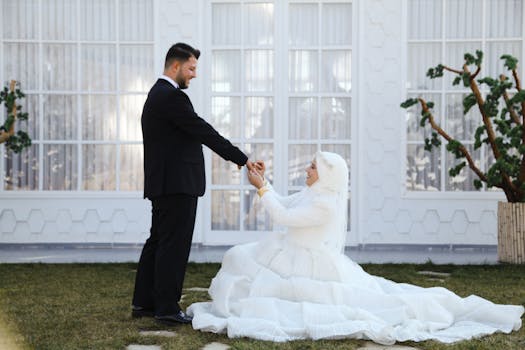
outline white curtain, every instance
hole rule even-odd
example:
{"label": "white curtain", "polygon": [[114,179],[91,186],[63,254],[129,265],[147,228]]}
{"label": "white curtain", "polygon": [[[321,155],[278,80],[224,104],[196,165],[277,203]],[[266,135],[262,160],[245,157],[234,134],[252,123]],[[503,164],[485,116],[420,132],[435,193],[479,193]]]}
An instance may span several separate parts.
{"label": "white curtain", "polygon": [[6,154],[4,162],[4,190],[109,190],[140,191],[143,185],[140,116],[145,96],[155,79],[154,64],[154,35],[153,0],[85,1],[55,0],[1,1],[3,34],[3,60],[2,75],[6,80],[15,79],[21,82],[21,88],[27,95],[24,106],[29,115],[27,126],[34,144],[31,149],[20,155]]}
{"label": "white curtain", "polygon": [[[444,78],[432,80],[425,76],[427,69],[441,63],[460,70],[464,62],[464,54],[468,52],[474,54],[476,50],[484,50],[484,61],[480,77],[488,76],[496,77],[505,71],[500,56],[508,53],[522,60],[523,24],[523,0],[408,0],[408,35],[407,89],[409,97],[422,96],[435,102],[434,115],[449,133],[464,143],[471,153],[476,163],[482,168],[488,167],[492,162],[489,152],[483,147],[476,151],[472,150],[473,135],[477,126],[481,125],[478,107],[472,108],[468,115],[463,116],[462,100],[466,88],[461,84],[453,87],[452,82],[456,75],[445,72]],[[430,132],[419,127],[420,111],[416,109],[407,114],[407,189],[415,190],[474,191],[472,182],[474,178],[471,171],[464,169],[459,176],[452,179],[448,175],[448,169],[457,163],[452,155],[440,149],[435,149],[430,153],[423,150],[424,139]],[[426,90],[441,90],[445,93],[425,94]],[[445,158],[441,159],[441,152],[445,153]],[[444,175],[444,181],[439,180]],[[444,21],[444,28],[440,25]]]}

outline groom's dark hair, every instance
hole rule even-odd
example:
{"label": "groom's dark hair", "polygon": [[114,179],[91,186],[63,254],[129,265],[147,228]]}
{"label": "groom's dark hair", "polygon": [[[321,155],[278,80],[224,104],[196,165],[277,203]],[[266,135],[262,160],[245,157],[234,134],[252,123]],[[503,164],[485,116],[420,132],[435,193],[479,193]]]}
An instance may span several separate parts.
{"label": "groom's dark hair", "polygon": [[198,59],[200,55],[200,51],[194,48],[187,44],[183,43],[177,43],[172,45],[168,51],[166,55],[165,64],[165,68],[167,68],[176,60],[182,62],[186,61],[193,56]]}

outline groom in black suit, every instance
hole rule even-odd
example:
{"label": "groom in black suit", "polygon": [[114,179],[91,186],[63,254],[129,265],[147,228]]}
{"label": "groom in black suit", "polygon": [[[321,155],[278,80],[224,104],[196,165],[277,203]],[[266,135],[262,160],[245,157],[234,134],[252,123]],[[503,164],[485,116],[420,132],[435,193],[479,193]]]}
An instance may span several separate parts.
{"label": "groom in black suit", "polygon": [[182,90],[187,88],[191,79],[196,77],[197,61],[201,52],[184,43],[177,43],[170,48],[166,56],[164,72],[151,89],[145,102],[141,119],[144,149],[144,196],[152,202],[152,222],[149,237],[144,245],[137,269],[132,310],[132,317],[153,316],[163,324],[190,323],[192,319],[182,311],[179,305],[187,262],[191,246],[198,198],[205,193],[205,177],[202,144],[206,145],[224,159],[236,163],[240,169],[245,164],[251,170],[253,166],[246,155],[224,138],[209,124],[195,113],[189,98]]}

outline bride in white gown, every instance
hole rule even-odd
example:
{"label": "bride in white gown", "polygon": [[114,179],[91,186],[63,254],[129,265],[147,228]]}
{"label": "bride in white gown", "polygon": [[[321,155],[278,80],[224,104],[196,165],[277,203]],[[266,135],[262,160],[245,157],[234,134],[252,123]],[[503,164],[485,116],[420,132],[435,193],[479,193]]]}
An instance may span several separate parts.
{"label": "bride in white gown", "polygon": [[348,174],[346,162],[337,154],[319,151],[307,171],[307,185],[302,191],[286,197],[279,196],[263,179],[264,169],[260,162],[262,174],[250,173],[249,180],[258,190],[261,202],[275,223],[288,227],[287,233],[274,234],[259,242],[235,246],[226,252],[220,270],[212,281],[209,291],[212,301],[192,304],[187,311],[193,318],[193,327],[203,331],[227,333],[229,337],[246,337],[274,341],[286,341],[300,339],[343,338],[369,339],[382,344],[391,344],[397,341],[420,341],[432,339],[447,343],[499,332],[509,333],[520,328],[524,306],[498,305],[475,295],[463,298],[442,287],[426,288],[392,281],[366,273],[361,267],[343,254],[346,225]]}

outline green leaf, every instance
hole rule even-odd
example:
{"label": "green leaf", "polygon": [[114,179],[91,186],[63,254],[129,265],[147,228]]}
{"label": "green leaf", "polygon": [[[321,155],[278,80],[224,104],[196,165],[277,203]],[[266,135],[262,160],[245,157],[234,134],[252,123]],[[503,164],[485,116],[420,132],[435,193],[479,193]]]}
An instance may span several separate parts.
{"label": "green leaf", "polygon": [[454,79],[452,84],[455,86],[455,85],[459,85],[460,81],[461,83],[462,77],[463,76],[459,75],[455,78]]}
{"label": "green leaf", "polygon": [[512,70],[516,69],[518,61],[518,59],[508,54],[504,54],[506,55],[502,55],[500,58],[505,61],[504,64],[505,68],[506,66],[508,70]]}
{"label": "green leaf", "polygon": [[482,181],[478,179],[474,179],[473,182],[474,187],[478,190],[480,190],[482,187]]}
{"label": "green leaf", "polygon": [[457,176],[466,165],[466,162],[462,162],[460,163],[454,167],[450,169],[449,170],[449,174],[452,178],[453,177]]}
{"label": "green leaf", "polygon": [[463,99],[463,105],[464,109],[463,114],[466,115],[471,108],[477,103],[476,96],[472,93],[468,95]]}
{"label": "green leaf", "polygon": [[407,109],[412,106],[418,103],[418,99],[414,98],[410,98],[404,101],[404,102],[400,104],[400,107]]}
{"label": "green leaf", "polygon": [[430,78],[433,79],[440,77],[444,76],[443,75],[444,66],[442,64],[438,64],[437,66],[428,70],[426,75]]}

